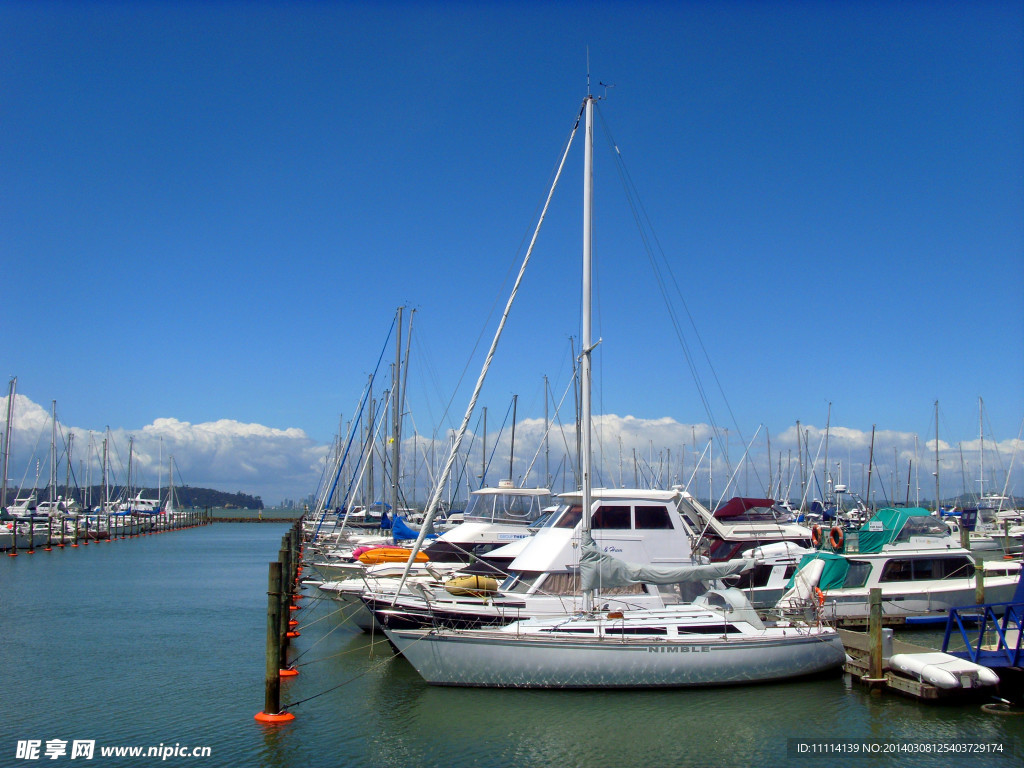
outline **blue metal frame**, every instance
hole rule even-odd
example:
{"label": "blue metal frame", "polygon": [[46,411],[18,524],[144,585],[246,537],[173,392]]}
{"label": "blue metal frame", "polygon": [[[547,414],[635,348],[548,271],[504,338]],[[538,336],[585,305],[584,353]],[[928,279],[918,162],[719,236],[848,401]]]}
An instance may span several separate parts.
{"label": "blue metal frame", "polygon": [[[1019,582],[1013,600],[1009,602],[951,608],[947,620],[942,649],[946,653],[988,667],[1021,667],[1023,658],[1021,644],[1024,637],[1024,577]],[[948,645],[955,626],[968,649],[964,651],[948,651]],[[997,650],[982,650],[985,634],[994,630],[998,639]],[[977,642],[972,644],[965,627],[965,621],[978,624]],[[1012,646],[1006,642],[1006,633],[1008,629],[1017,631],[1016,643]],[[1003,614],[1001,619],[996,612]]]}

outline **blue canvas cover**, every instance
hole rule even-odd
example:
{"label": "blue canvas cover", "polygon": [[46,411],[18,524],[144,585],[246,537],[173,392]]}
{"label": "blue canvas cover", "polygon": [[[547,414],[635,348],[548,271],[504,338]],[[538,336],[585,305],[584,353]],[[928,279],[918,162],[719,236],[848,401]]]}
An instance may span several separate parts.
{"label": "blue canvas cover", "polygon": [[[402,540],[410,540],[418,538],[419,532],[411,528],[402,517],[396,516],[393,521],[392,528],[392,537],[395,543]],[[437,534],[427,534],[426,538],[437,538]]]}

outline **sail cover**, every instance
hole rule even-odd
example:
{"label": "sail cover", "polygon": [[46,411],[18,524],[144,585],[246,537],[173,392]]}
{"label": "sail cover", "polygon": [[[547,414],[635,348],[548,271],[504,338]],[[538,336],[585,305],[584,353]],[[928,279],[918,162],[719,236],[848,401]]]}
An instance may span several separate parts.
{"label": "sail cover", "polygon": [[755,566],[754,559],[734,560],[706,565],[660,566],[645,564],[631,564],[618,559],[600,550],[588,532],[583,532],[583,543],[581,557],[581,584],[583,590],[612,589],[638,583],[667,584],[711,580],[742,572]]}
{"label": "sail cover", "polygon": [[[409,540],[416,539],[419,534],[419,531],[410,527],[401,516],[395,516],[392,525],[392,538],[395,543],[401,540]],[[437,538],[437,534],[428,534],[425,538]]]}

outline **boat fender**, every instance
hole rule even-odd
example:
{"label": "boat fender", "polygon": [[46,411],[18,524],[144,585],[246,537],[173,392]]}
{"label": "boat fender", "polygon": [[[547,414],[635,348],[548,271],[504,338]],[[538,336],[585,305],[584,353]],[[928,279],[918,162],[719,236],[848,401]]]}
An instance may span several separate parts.
{"label": "boat fender", "polygon": [[829,543],[834,550],[838,550],[842,548],[844,540],[844,535],[842,529],[837,526],[833,526],[830,531],[829,536]]}
{"label": "boat fender", "polygon": [[812,544],[816,547],[820,547],[822,540],[822,533],[821,528],[818,524],[814,524],[811,529],[811,538]]}
{"label": "boat fender", "polygon": [[821,589],[815,586],[814,590],[814,594],[819,608],[823,607],[825,603],[825,596]]}

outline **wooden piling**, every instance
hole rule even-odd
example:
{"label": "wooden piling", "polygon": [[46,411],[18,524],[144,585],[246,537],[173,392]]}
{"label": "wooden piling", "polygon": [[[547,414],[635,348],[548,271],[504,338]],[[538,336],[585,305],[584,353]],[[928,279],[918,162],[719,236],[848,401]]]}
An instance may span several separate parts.
{"label": "wooden piling", "polygon": [[882,621],[882,592],[880,588],[871,588],[869,592],[869,675],[872,680],[883,680]]}
{"label": "wooden piling", "polygon": [[280,630],[281,618],[281,562],[269,563],[267,623],[267,639],[264,713],[271,714],[280,713],[280,676],[281,634]]}
{"label": "wooden piling", "polygon": [[975,593],[976,604],[980,605],[985,603],[984,573],[984,569],[981,561],[979,560],[976,565],[975,569],[976,583],[976,595]]}

